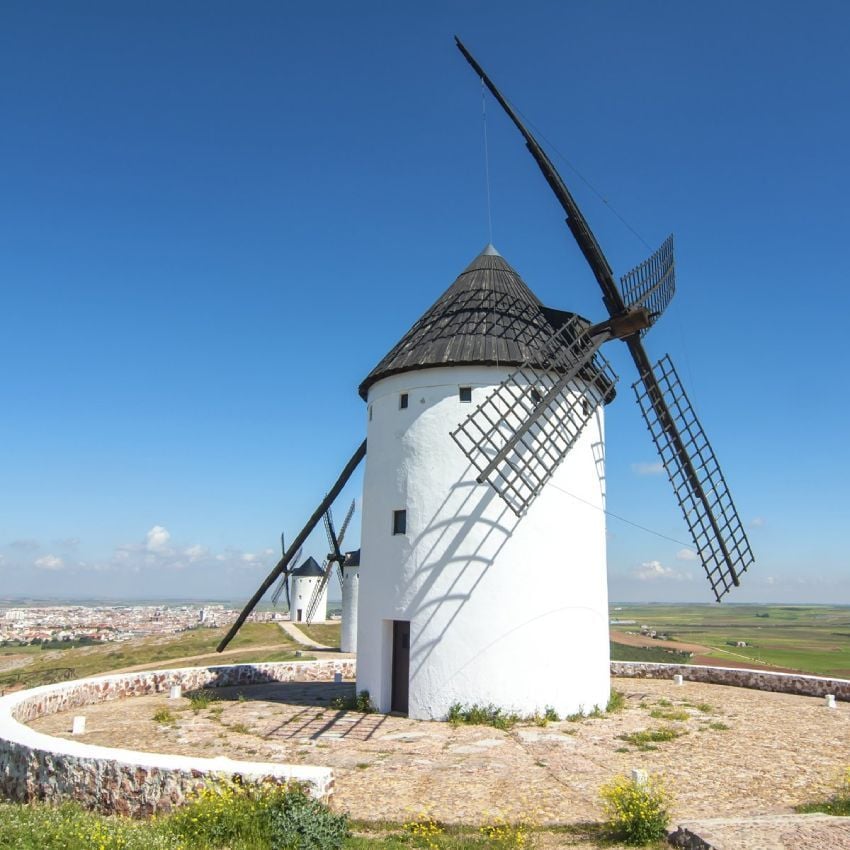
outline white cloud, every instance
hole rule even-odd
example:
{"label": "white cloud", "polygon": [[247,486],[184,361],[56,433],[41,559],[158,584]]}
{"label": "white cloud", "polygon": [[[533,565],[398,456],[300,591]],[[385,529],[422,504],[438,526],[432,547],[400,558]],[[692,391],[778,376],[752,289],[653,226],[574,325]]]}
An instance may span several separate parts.
{"label": "white cloud", "polygon": [[62,559],[52,554],[48,554],[37,559],[34,563],[35,566],[41,569],[50,570],[59,570],[64,567],[64,563]]}
{"label": "white cloud", "polygon": [[195,544],[184,549],[183,555],[191,562],[195,562],[207,556],[209,552],[207,548],[199,544]]}
{"label": "white cloud", "polygon": [[241,559],[243,562],[250,563],[256,560],[257,556],[252,553],[244,553],[241,555]]}
{"label": "white cloud", "polygon": [[693,550],[689,548],[682,548],[676,552],[676,559],[682,561],[698,561],[698,554]]}
{"label": "white cloud", "polygon": [[639,567],[634,570],[634,576],[641,580],[652,580],[673,575],[674,571],[670,568],[663,566],[659,560],[653,560],[652,561],[644,562]]}
{"label": "white cloud", "polygon": [[677,581],[691,581],[694,577],[692,573],[685,571],[679,571],[663,565],[660,561],[656,560],[640,563],[640,566],[633,570],[633,576],[641,581],[653,581],[657,579],[665,579]]}
{"label": "white cloud", "polygon": [[659,475],[664,472],[664,468],[662,462],[656,462],[650,463],[642,462],[631,464],[631,468],[634,474],[641,476],[648,476]]}
{"label": "white cloud", "polygon": [[756,516],[750,520],[749,525],[750,528],[760,528],[765,526],[766,522],[765,518],[760,516]]}
{"label": "white cloud", "polygon": [[148,551],[158,553],[163,552],[167,549],[167,545],[171,537],[170,533],[163,526],[155,525],[147,532],[145,546]]}

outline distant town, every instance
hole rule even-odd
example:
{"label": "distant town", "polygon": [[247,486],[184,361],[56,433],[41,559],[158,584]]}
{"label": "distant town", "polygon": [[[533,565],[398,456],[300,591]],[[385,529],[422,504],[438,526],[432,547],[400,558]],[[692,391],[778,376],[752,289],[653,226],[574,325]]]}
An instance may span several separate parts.
{"label": "distant town", "polygon": [[[62,646],[91,644],[127,640],[140,637],[169,635],[200,627],[217,627],[229,625],[235,620],[238,611],[223,604],[126,605],[76,605],[27,606],[0,608],[0,646],[42,644]],[[286,619],[287,615],[280,611],[263,611],[252,614],[250,618],[253,622],[266,622]]]}

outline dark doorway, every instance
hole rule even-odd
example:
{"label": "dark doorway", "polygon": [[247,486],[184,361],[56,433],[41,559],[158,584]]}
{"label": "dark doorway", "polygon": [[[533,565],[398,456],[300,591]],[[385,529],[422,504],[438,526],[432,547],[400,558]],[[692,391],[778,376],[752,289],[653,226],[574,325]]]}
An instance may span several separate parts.
{"label": "dark doorway", "polygon": [[298,608],[300,609],[297,609],[297,621],[300,622],[302,621],[302,609]]}
{"label": "dark doorway", "polygon": [[393,621],[392,685],[391,706],[392,711],[406,714],[408,710],[409,679],[410,639],[410,621]]}

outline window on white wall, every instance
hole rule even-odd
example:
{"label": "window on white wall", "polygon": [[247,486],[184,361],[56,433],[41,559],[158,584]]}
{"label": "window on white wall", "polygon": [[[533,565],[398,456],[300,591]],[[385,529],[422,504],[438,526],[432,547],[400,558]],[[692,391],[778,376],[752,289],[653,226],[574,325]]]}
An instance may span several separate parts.
{"label": "window on white wall", "polygon": [[409,398],[408,393],[401,393],[399,400],[399,409],[406,409],[408,406]]}
{"label": "window on white wall", "polygon": [[470,403],[472,400],[472,387],[459,387],[459,401],[463,403]]}
{"label": "window on white wall", "polygon": [[394,510],[393,514],[392,531],[393,535],[402,535],[406,534],[406,510]]}

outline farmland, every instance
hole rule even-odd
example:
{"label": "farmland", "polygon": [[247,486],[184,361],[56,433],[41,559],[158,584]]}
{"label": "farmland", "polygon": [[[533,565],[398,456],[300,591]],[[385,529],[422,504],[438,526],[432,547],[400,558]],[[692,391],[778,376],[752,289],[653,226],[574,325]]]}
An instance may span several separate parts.
{"label": "farmland", "polygon": [[270,623],[247,623],[222,656],[214,651],[227,629],[221,628],[192,629],[174,636],[145,638],[140,640],[59,650],[41,651],[29,647],[15,650],[26,663],[0,673],[0,691],[9,687],[45,684],[58,679],[78,678],[117,670],[165,668],[175,666],[206,665],[261,661],[280,661],[292,659],[297,646],[277,625]]}
{"label": "farmland", "polygon": [[613,620],[634,620],[635,624],[613,623],[611,627],[612,641],[623,640],[626,633],[639,632],[644,625],[665,635],[668,642],[646,641],[648,645],[675,647],[679,642],[705,648],[693,661],[698,664],[700,654],[716,663],[749,664],[803,671],[809,674],[850,677],[850,607],[831,606],[723,605],[659,605],[618,605],[611,610]]}

